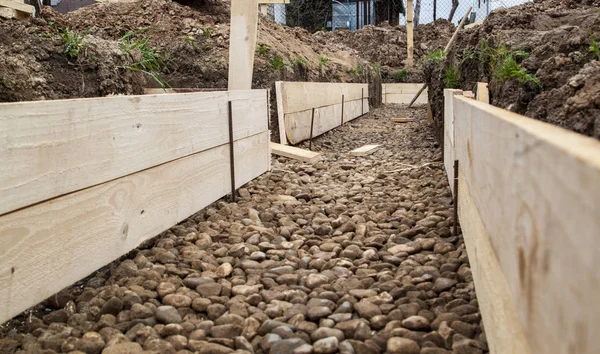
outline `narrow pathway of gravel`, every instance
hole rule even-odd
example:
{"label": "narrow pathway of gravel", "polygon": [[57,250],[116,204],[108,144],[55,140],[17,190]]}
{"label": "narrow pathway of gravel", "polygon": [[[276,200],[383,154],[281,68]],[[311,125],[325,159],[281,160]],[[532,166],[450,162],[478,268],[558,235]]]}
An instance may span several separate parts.
{"label": "narrow pathway of gravel", "polygon": [[[393,353],[405,354],[484,353],[487,349],[463,238],[452,236],[453,210],[440,150],[424,120],[426,110],[386,106],[314,140],[313,147],[324,153],[325,159],[312,165],[284,158],[273,159],[273,170],[239,190],[240,200],[235,205],[221,200],[178,225],[79,285],[62,292],[20,319],[1,329],[0,353],[86,353],[90,354],[163,353],[344,353],[348,354]],[[348,151],[366,144],[383,144],[377,152],[365,157],[350,157]],[[421,122],[391,124],[390,117],[417,117]]]}

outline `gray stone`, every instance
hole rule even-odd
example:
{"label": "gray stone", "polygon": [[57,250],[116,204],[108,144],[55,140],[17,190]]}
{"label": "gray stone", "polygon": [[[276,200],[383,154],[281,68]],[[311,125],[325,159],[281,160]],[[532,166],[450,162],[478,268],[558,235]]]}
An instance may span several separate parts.
{"label": "gray stone", "polygon": [[176,323],[182,323],[182,318],[177,309],[172,306],[159,306],[156,311],[155,316],[158,321],[165,324]]}
{"label": "gray stone", "polygon": [[331,354],[337,352],[339,347],[339,340],[335,337],[326,337],[328,338],[321,339],[313,343],[313,349],[315,354]]}
{"label": "gray stone", "polygon": [[414,341],[410,339],[398,337],[393,337],[388,340],[387,345],[387,349],[388,353],[393,354],[420,354],[420,348],[418,344]]}

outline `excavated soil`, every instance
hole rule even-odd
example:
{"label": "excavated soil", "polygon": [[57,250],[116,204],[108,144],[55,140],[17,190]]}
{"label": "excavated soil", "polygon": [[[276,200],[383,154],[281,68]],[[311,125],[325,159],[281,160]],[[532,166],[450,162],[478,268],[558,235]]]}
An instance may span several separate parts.
{"label": "excavated soil", "polygon": [[[474,90],[476,81],[489,82],[491,104],[589,136],[600,139],[600,51],[597,55],[591,51],[592,40],[600,41],[600,4],[597,0],[569,1],[544,0],[492,12],[481,25],[461,32],[445,63],[430,62],[429,66],[440,66],[426,70],[427,81],[430,85],[430,97],[436,97],[432,104],[432,111],[437,121],[441,123],[443,111],[444,68],[455,67],[460,75],[457,89]],[[515,79],[499,80],[486,61],[480,59],[477,55],[469,57],[469,53],[477,53],[483,40],[492,48],[506,45],[513,50],[524,50],[530,55],[521,62],[529,74],[535,74],[540,81],[541,85],[521,84]]]}
{"label": "excavated soil", "polygon": [[[432,354],[488,352],[463,237],[450,234],[454,222],[452,201],[442,162],[442,152],[424,123],[425,109],[387,106],[315,139],[313,147],[324,155],[321,161],[310,165],[285,158],[273,158],[273,169],[240,189],[237,204],[222,200],[203,210],[70,289],[66,289],[1,328],[1,353],[49,353],[84,352],[89,354],[146,353],[377,353]],[[383,145],[373,155],[353,158],[347,152],[366,143]],[[416,117],[420,121],[394,125],[390,117]]]}

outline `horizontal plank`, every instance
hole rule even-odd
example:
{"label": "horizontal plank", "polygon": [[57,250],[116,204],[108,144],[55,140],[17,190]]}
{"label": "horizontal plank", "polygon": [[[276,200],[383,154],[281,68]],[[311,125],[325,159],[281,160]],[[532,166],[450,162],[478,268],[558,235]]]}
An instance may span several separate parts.
{"label": "horizontal plank", "polygon": [[248,91],[168,94],[140,96],[119,96],[104,98],[27,102],[0,104],[0,161],[11,168],[0,171],[0,215],[29,205],[117,178],[229,142],[228,101],[232,101],[235,141],[267,130],[267,106],[265,90]]}
{"label": "horizontal plank", "polygon": [[289,4],[290,2],[290,0],[258,0],[258,3],[261,4]]}
{"label": "horizontal plank", "polygon": [[271,142],[271,150],[272,154],[294,159],[305,162],[309,163],[313,163],[321,159],[321,154],[319,153],[303,149],[291,146],[288,146]]}
{"label": "horizontal plank", "polygon": [[[230,170],[229,143],[149,169],[17,211],[0,217],[0,316],[0,323],[5,321],[91,273],[133,249],[143,241],[160,233],[217,200],[230,192]],[[270,166],[269,143],[268,131],[235,142],[236,187],[239,187],[268,170]]]}
{"label": "horizontal plank", "polygon": [[368,98],[369,95],[368,84],[350,83],[333,83],[311,82],[280,82],[279,89],[277,92],[278,99],[282,99],[282,106],[284,114],[299,112],[341,103],[343,94],[346,102],[363,98]]}
{"label": "horizontal plank", "polygon": [[446,171],[450,189],[454,195],[454,162],[455,158],[454,145],[454,114],[453,103],[454,105],[453,96],[456,95],[462,95],[462,90],[452,89],[444,89],[444,142],[443,140],[444,148],[443,154],[445,171]]}
{"label": "horizontal plank", "polygon": [[391,121],[394,123],[403,123],[416,121],[416,119],[414,118],[391,118]]}
{"label": "horizontal plank", "polygon": [[[302,141],[309,139],[311,135],[311,122],[312,110],[286,114],[284,118],[286,135],[288,141],[292,144],[296,144]],[[315,109],[315,114],[313,132],[313,138],[321,135],[341,125],[342,123],[342,103]],[[363,100],[363,103],[360,99],[344,103],[344,107],[343,111],[344,117],[343,122],[345,123],[354,119],[369,111],[368,99]]]}
{"label": "horizontal plank", "polygon": [[[453,97],[454,120],[454,144],[460,172],[477,209],[513,298],[527,339],[533,353],[569,353],[590,354],[600,352],[600,308],[597,295],[600,290],[600,275],[597,271],[596,259],[600,251],[600,142],[475,100],[457,96]],[[487,337],[492,347],[513,338],[498,338],[487,331]],[[483,316],[485,328],[491,328],[491,318]],[[478,292],[478,298],[494,295]]]}
{"label": "horizontal plank", "polygon": [[350,152],[349,154],[353,156],[365,156],[373,153],[377,150],[378,150],[381,145],[373,144],[369,144],[371,145],[365,145],[351,151]]}
{"label": "horizontal plank", "polygon": [[34,14],[35,10],[34,6],[22,3],[17,1],[11,0],[0,0],[0,7],[12,8],[18,11],[30,14]]}
{"label": "horizontal plank", "polygon": [[[390,104],[409,104],[412,100],[416,94],[416,92],[414,93],[399,94],[393,93],[386,93],[384,98],[384,102]],[[426,92],[423,92],[415,102],[415,104],[428,104],[428,96]]]}
{"label": "horizontal plank", "polygon": [[481,20],[483,21],[479,21],[468,24],[463,27],[466,29],[468,29],[473,28],[482,24],[485,21]]}
{"label": "horizontal plank", "polygon": [[382,85],[384,90],[386,94],[403,93],[417,93],[423,85],[423,83],[387,83]]}
{"label": "horizontal plank", "polygon": [[155,94],[176,93],[180,93],[201,92],[206,92],[225,91],[228,89],[224,88],[163,88],[144,88],[144,94],[148,95],[149,94]]}

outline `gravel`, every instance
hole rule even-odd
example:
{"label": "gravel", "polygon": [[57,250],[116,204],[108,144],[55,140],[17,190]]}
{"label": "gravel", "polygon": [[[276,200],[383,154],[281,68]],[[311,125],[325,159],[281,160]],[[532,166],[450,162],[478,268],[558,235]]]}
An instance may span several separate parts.
{"label": "gravel", "polygon": [[[312,148],[323,153],[323,160],[312,165],[274,156],[273,170],[240,189],[238,203],[218,201],[87,279],[84,283],[61,292],[60,296],[39,305],[27,316],[3,326],[0,338],[0,348],[10,348],[1,353],[34,352],[136,353],[144,350],[162,353],[373,353],[482,353],[488,351],[463,238],[451,234],[453,219],[452,200],[442,163],[442,152],[424,121],[425,109],[388,105],[315,139]],[[366,144],[382,144],[381,148],[369,156],[350,157],[348,151]],[[399,124],[390,123],[390,117],[416,117],[421,121]]]}

